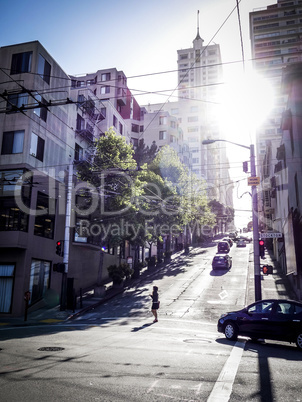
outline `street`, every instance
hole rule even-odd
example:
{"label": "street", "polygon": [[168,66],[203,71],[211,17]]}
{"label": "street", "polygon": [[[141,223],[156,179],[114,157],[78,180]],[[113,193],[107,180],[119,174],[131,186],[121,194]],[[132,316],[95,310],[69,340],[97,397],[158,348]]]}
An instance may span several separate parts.
{"label": "street", "polygon": [[[250,244],[245,248],[232,247],[230,254],[234,260],[231,270],[212,270],[211,263],[217,248],[213,245],[206,248],[198,248],[157,272],[135,288],[129,288],[122,294],[72,321],[58,324],[8,328],[0,327],[1,384],[1,401],[199,401],[301,401],[300,382],[302,371],[302,355],[294,344],[270,341],[254,343],[247,338],[239,337],[237,342],[226,341],[224,335],[217,332],[217,320],[222,313],[243,308],[246,303],[246,292]],[[158,323],[153,323],[150,294],[154,285],[159,287],[160,306]]]}

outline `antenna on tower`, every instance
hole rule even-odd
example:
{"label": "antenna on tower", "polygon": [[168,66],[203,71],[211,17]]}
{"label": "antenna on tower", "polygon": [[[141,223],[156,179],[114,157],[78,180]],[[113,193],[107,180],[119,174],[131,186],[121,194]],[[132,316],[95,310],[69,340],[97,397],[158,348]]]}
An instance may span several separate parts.
{"label": "antenna on tower", "polygon": [[199,32],[199,9],[197,12],[197,34],[196,39],[201,39]]}

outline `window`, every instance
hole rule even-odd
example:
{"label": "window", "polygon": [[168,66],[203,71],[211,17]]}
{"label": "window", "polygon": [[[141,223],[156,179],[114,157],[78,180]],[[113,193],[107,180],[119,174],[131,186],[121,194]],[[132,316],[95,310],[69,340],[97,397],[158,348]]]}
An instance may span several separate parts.
{"label": "window", "polygon": [[105,86],[101,87],[101,94],[105,94],[110,93],[110,86]]}
{"label": "window", "polygon": [[106,107],[101,107],[101,114],[103,118],[106,118]]}
{"label": "window", "polygon": [[135,148],[136,147],[138,146],[138,139],[136,138],[131,138],[131,142]]}
{"label": "window", "polygon": [[102,74],[101,75],[101,81],[109,81],[111,77],[111,74],[109,73],[104,73]]}
{"label": "window", "polygon": [[176,128],[176,122],[175,121],[171,121],[170,124],[171,128]]}
{"label": "window", "polygon": [[96,84],[97,78],[96,76],[94,79],[87,80],[86,84],[88,85],[86,86],[90,86]]}
{"label": "window", "polygon": [[159,119],[159,124],[162,125],[166,125],[167,123],[167,117],[165,116],[160,116]]}
{"label": "window", "polygon": [[85,87],[86,85],[85,81],[77,81],[77,87]]}
{"label": "window", "polygon": [[160,131],[159,134],[159,140],[166,140],[167,136],[167,131]]}
{"label": "window", "polygon": [[14,74],[25,73],[32,71],[31,70],[32,52],[26,52],[22,53],[14,54],[12,56],[12,61],[10,74]]}
{"label": "window", "polygon": [[116,129],[117,127],[117,125],[118,121],[116,116],[114,114],[113,116],[113,125]]}
{"label": "window", "polygon": [[74,159],[77,161],[79,161],[83,160],[83,149],[80,145],[76,143],[75,146],[75,155]]}
{"label": "window", "polygon": [[76,129],[77,130],[79,130],[80,131],[85,129],[85,121],[83,117],[82,117],[78,114],[77,113]]}
{"label": "window", "polygon": [[[14,197],[0,197],[0,231],[17,231],[28,232],[28,214],[24,213],[18,206],[15,201]],[[14,186],[9,186],[12,187]]]}
{"label": "window", "polygon": [[5,154],[13,154],[22,153],[23,151],[24,134],[24,130],[17,130],[19,131],[14,131],[4,132],[3,134],[2,149],[1,153],[4,155]]}
{"label": "window", "polygon": [[188,127],[188,133],[193,132],[198,132],[198,126],[190,126],[192,127]]}
{"label": "window", "polygon": [[47,195],[39,192],[38,193],[37,197],[36,212],[34,228],[34,235],[43,237],[53,239],[54,232],[55,214],[55,200]]}
{"label": "window", "polygon": [[198,121],[198,116],[189,116],[188,118],[188,122],[194,122]]}
{"label": "window", "polygon": [[120,122],[119,124],[119,131],[122,136],[123,133],[123,126]]}
{"label": "window", "polygon": [[199,158],[193,158],[192,161],[192,163],[196,164],[199,163]]}
{"label": "window", "polygon": [[39,54],[38,65],[38,73],[45,82],[49,84],[50,82],[51,65],[46,60],[41,54]]}
{"label": "window", "polygon": [[45,99],[39,94],[35,94],[35,102],[39,108],[35,109],[34,108],[34,113],[41,118],[41,120],[45,121],[46,123],[47,117],[47,108],[46,106],[44,107],[41,105],[47,105],[47,103]]}
{"label": "window", "polygon": [[27,105],[28,101],[28,94],[22,93],[18,93],[20,94],[14,94],[8,95],[7,106],[7,113],[12,112],[14,112],[19,111],[15,109],[17,108],[21,108],[23,105]]}
{"label": "window", "polygon": [[50,262],[45,261],[41,260],[37,260],[33,259],[31,263],[30,282],[29,290],[31,294],[30,305],[32,305],[42,299],[46,291],[49,287]]}
{"label": "window", "polygon": [[254,314],[255,313],[269,313],[272,311],[273,303],[274,302],[268,301],[263,301],[255,304],[248,309],[248,313],[250,314],[250,313]]}
{"label": "window", "polygon": [[13,292],[13,288],[15,268],[15,265],[11,264],[0,264],[0,313],[11,313],[12,302]]}
{"label": "window", "polygon": [[44,139],[43,139],[34,133],[31,134],[31,139],[30,154],[39,160],[43,162],[44,150],[44,146],[45,142]]}
{"label": "window", "polygon": [[137,133],[139,133],[139,125],[137,124],[132,123],[131,127],[131,131]]}

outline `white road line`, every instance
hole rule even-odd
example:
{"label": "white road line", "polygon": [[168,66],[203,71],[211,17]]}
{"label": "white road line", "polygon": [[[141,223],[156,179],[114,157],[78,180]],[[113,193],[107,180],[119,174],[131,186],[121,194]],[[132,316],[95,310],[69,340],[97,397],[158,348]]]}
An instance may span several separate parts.
{"label": "white road line", "polygon": [[148,390],[147,389],[147,393],[150,393],[159,381],[160,380],[155,380]]}
{"label": "white road line", "polygon": [[207,401],[208,402],[228,402],[232,391],[233,384],[236,376],[239,365],[243,352],[245,344],[244,342],[237,341],[233,348],[231,353],[224,366],[219,376]]}

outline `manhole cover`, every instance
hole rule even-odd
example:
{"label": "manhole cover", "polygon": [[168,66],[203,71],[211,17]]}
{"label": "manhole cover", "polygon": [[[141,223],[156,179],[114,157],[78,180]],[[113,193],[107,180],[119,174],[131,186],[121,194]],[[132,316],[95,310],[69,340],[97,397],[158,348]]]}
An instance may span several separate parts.
{"label": "manhole cover", "polygon": [[37,350],[42,351],[61,351],[65,349],[61,347],[60,347],[42,347]]}
{"label": "manhole cover", "polygon": [[213,342],[210,340],[198,338],[194,338],[196,339],[185,339],[184,342],[187,343],[203,343],[207,344]]}

